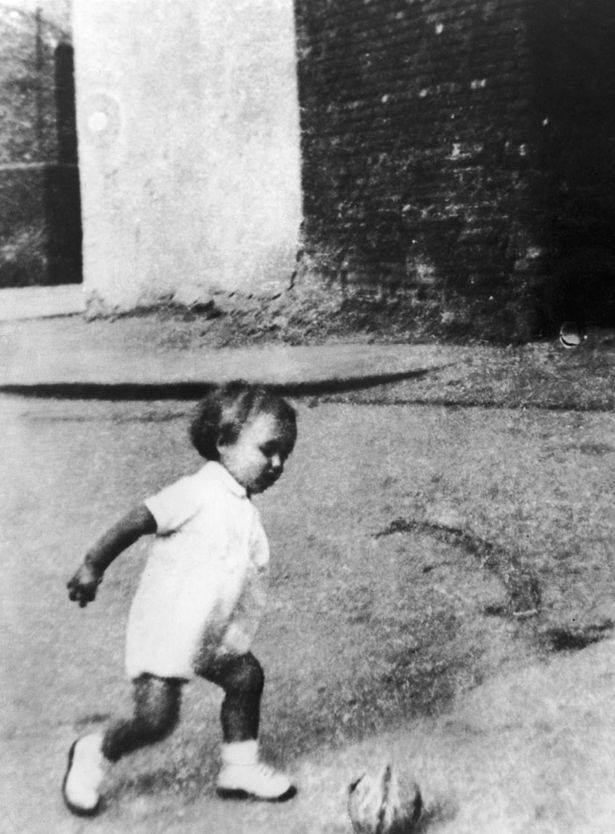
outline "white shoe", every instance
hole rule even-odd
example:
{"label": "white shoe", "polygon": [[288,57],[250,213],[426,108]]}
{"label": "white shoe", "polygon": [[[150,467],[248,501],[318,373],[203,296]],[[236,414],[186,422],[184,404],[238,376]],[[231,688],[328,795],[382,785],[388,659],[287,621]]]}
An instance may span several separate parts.
{"label": "white shoe", "polygon": [[105,764],[106,760],[102,752],[103,734],[90,734],[79,739],[73,743],[68,755],[68,763],[62,786],[62,793],[66,805],[72,813],[82,816],[92,816],[97,813],[100,800],[99,790],[105,774]]}
{"label": "white shoe", "polygon": [[217,792],[220,797],[228,799],[253,799],[277,802],[281,802],[290,799],[296,795],[297,789],[290,781],[287,776],[277,771],[265,763],[258,762],[251,765],[225,765],[220,772],[217,783]]}
{"label": "white shoe", "polygon": [[221,798],[246,799],[253,799],[277,802],[285,801],[295,796],[298,791],[288,777],[266,764],[259,761],[257,755],[257,741],[247,741],[223,745],[222,753],[223,765],[217,780],[217,793]]}

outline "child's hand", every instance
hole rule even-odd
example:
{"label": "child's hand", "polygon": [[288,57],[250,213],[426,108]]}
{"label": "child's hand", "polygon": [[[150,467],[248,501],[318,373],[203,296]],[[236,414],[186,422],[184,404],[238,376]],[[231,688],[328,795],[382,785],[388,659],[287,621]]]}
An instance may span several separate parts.
{"label": "child's hand", "polygon": [[134,508],[107,530],[87,552],[83,563],[67,584],[70,599],[79,603],[80,607],[84,607],[95,598],[98,586],[102,580],[105,570],[121,552],[127,548],[145,534],[155,533],[157,529],[156,521],[146,506],[142,504]]}
{"label": "child's hand", "polygon": [[66,585],[69,591],[69,600],[79,602],[80,607],[84,607],[95,598],[98,586],[102,580],[103,574],[100,570],[86,563],[83,563]]}

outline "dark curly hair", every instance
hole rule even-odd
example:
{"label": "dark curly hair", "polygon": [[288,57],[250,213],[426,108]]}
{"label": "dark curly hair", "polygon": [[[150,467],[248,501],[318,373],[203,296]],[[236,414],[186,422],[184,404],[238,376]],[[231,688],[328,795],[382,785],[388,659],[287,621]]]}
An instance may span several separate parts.
{"label": "dark curly hair", "polygon": [[218,445],[232,444],[237,440],[244,425],[262,412],[274,416],[282,428],[285,442],[285,457],[291,453],[297,437],[296,416],[295,410],[286,400],[270,391],[265,387],[253,385],[243,381],[235,381],[214,388],[198,405],[190,426],[190,438],[198,453],[207,460],[219,460]]}

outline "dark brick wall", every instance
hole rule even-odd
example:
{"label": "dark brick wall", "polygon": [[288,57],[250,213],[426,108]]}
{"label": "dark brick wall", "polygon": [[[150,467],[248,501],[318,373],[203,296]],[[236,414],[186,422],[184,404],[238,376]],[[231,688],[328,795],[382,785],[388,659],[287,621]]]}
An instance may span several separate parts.
{"label": "dark brick wall", "polygon": [[615,48],[615,3],[607,0],[542,0],[530,6],[528,17],[536,123],[540,125],[539,139],[534,150],[531,181],[533,221],[545,250],[543,265],[544,285],[543,311],[547,329],[566,319],[575,319],[584,324],[615,325]]}
{"label": "dark brick wall", "polygon": [[[296,0],[303,158],[305,256],[313,269],[336,279],[367,287],[387,287],[438,298],[443,317],[460,328],[486,335],[529,334],[541,325],[545,294],[542,287],[549,282],[576,194],[602,191],[612,213],[615,201],[601,185],[605,164],[611,171],[615,156],[612,143],[613,73],[613,31],[603,24],[614,16],[606,0],[349,0]],[[588,167],[588,142],[600,155],[591,163],[594,177],[567,177],[567,198],[561,199],[562,171]],[[599,79],[588,68],[600,62],[609,80]],[[604,127],[596,134],[594,123],[609,111]],[[593,20],[582,9],[592,6]]]}
{"label": "dark brick wall", "polygon": [[75,120],[72,48],[67,30],[46,18],[40,10],[23,10],[0,3],[0,287],[80,282],[81,278],[81,227]]}

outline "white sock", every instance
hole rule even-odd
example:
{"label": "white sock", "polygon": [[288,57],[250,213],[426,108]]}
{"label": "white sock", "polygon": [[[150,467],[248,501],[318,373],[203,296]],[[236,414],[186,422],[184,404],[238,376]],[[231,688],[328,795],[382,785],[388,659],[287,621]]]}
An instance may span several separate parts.
{"label": "white sock", "polygon": [[256,764],[258,760],[258,743],[256,739],[238,742],[222,743],[221,752],[222,761],[224,765],[249,765]]}

